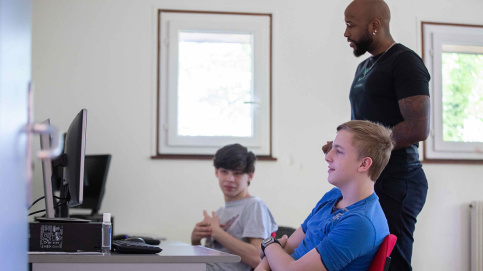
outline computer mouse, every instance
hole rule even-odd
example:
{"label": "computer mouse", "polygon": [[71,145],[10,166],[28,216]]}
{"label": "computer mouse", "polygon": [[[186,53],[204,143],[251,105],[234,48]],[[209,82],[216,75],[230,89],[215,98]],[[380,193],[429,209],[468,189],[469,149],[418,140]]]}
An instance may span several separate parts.
{"label": "computer mouse", "polygon": [[126,238],[125,241],[134,242],[141,243],[145,243],[144,239],[137,237],[128,237],[130,238]]}

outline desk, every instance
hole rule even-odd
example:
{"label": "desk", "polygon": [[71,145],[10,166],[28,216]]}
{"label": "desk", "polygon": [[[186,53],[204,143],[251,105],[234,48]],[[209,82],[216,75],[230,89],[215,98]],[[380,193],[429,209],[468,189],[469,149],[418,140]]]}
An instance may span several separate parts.
{"label": "desk", "polygon": [[122,254],[114,252],[110,254],[103,255],[99,254],[95,255],[83,254],[29,254],[29,261],[32,265],[32,271],[78,271],[83,270],[108,271],[112,270],[123,271],[141,270],[146,271],[162,270],[179,271],[206,271],[206,263],[223,262],[235,263],[240,261],[240,257],[236,255],[228,254],[200,246],[192,246],[177,242],[162,242],[160,246],[163,250],[158,254]]}

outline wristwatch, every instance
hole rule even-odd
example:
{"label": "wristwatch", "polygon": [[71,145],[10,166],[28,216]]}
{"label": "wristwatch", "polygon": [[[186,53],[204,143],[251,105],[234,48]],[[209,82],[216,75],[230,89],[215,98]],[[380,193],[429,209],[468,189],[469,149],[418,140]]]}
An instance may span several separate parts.
{"label": "wristwatch", "polygon": [[279,241],[274,238],[274,237],[271,236],[265,239],[261,242],[261,248],[263,253],[265,254],[264,249],[265,251],[265,248],[271,244],[275,243],[279,243],[277,244],[281,245]]}

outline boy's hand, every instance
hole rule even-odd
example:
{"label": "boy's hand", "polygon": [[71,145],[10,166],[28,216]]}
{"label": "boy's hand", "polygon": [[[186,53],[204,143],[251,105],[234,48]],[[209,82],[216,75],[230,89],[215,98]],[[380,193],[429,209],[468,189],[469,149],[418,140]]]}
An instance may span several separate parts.
{"label": "boy's hand", "polygon": [[212,231],[217,231],[222,230],[223,232],[223,226],[225,225],[220,225],[219,218],[219,216],[214,212],[212,212],[212,217],[210,217],[211,219],[211,225]]}
{"label": "boy's hand", "polygon": [[206,238],[211,236],[212,232],[211,224],[212,220],[211,218],[205,210],[204,213],[204,220],[196,224],[192,232],[191,239],[192,245],[201,245],[201,239]]}
{"label": "boy's hand", "polygon": [[259,264],[255,269],[254,271],[270,271],[271,269],[267,260],[268,259],[262,259]]}
{"label": "boy's hand", "polygon": [[196,224],[192,232],[191,239],[192,245],[201,245],[201,239],[206,238],[211,236],[212,230],[210,226],[210,224],[208,224],[202,221]]}
{"label": "boy's hand", "polygon": [[279,240],[281,246],[282,246],[283,249],[287,243],[288,237],[287,235],[283,235],[282,238],[278,239],[278,242]]}
{"label": "boy's hand", "polygon": [[326,143],[322,148],[323,151],[325,155],[332,149],[332,141],[327,141],[327,145]]}
{"label": "boy's hand", "polygon": [[209,216],[206,210],[203,210],[203,214],[204,218],[202,222],[204,222],[210,224],[212,223],[212,217]]}

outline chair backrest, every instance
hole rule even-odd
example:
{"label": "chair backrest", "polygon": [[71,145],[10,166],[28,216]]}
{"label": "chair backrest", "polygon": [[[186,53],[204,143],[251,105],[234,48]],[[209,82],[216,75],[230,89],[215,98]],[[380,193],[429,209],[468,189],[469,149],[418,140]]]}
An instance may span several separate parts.
{"label": "chair backrest", "polygon": [[283,235],[287,235],[289,238],[293,232],[295,232],[296,229],[291,227],[285,226],[278,226],[278,229],[276,233],[275,231],[275,236],[272,237],[275,237],[277,239],[281,238]]}
{"label": "chair backrest", "polygon": [[396,235],[390,234],[386,236],[384,240],[380,246],[377,252],[369,269],[369,271],[387,271],[390,263],[390,255],[396,243],[397,239]]}

